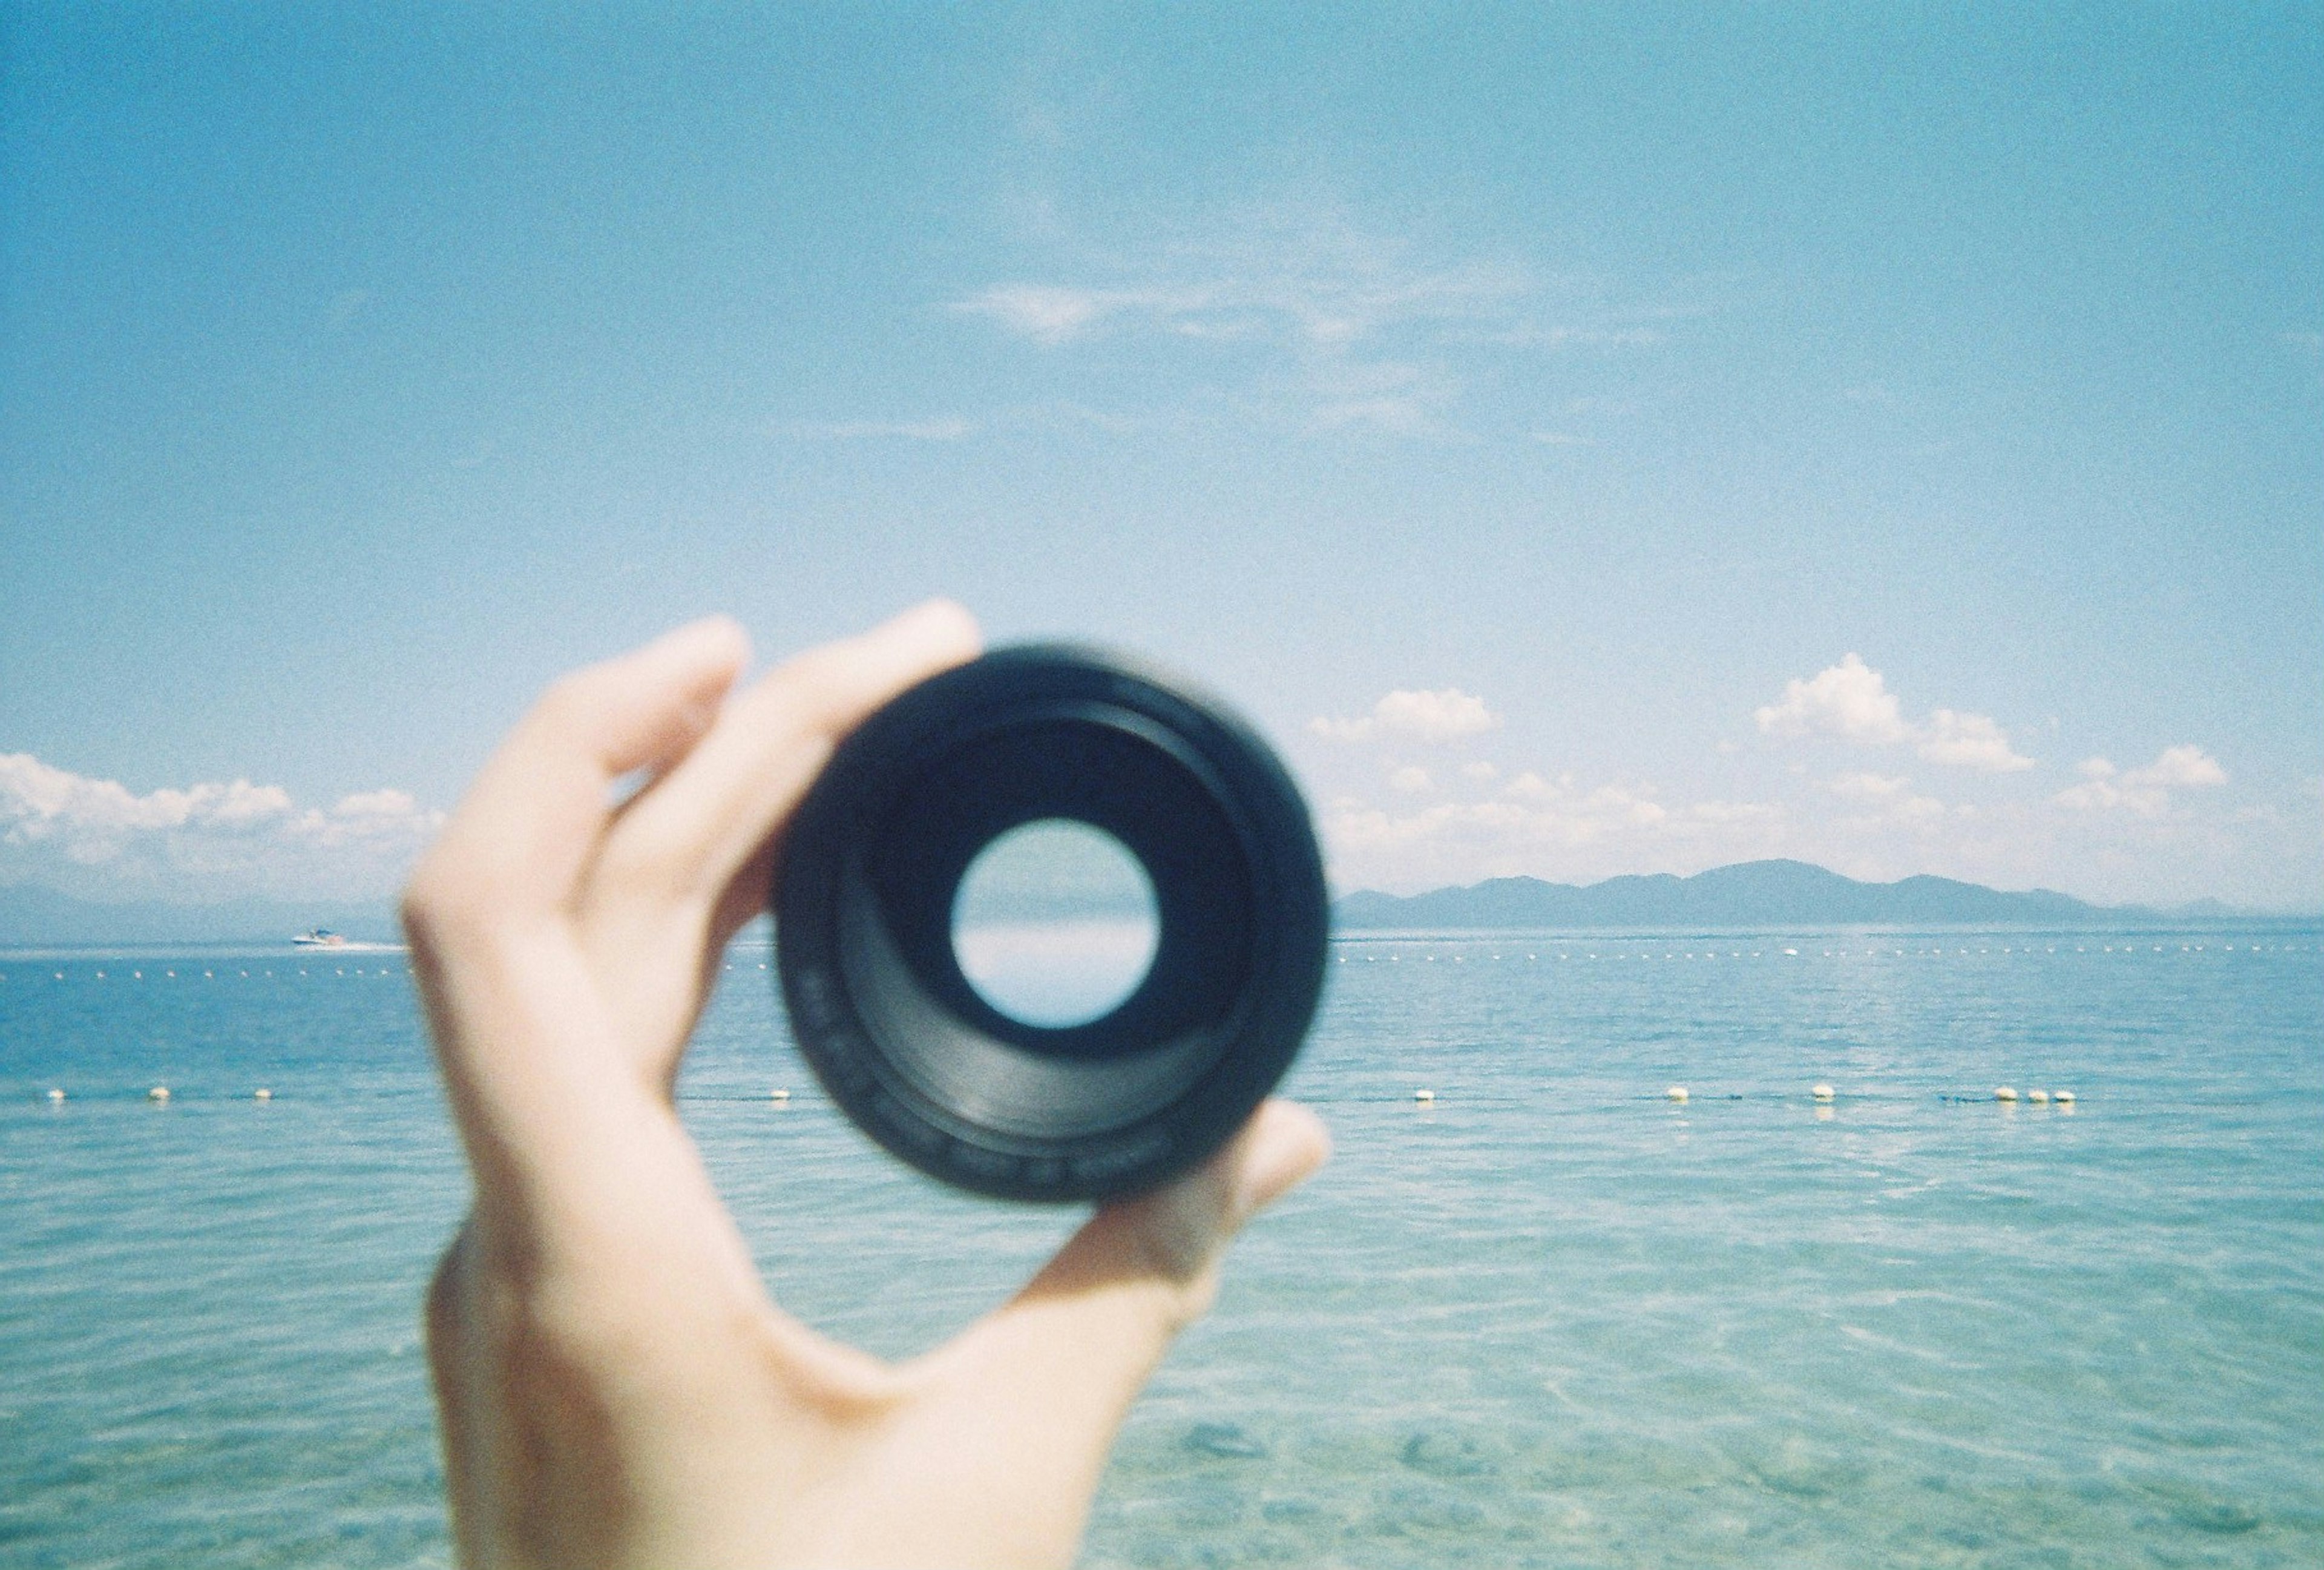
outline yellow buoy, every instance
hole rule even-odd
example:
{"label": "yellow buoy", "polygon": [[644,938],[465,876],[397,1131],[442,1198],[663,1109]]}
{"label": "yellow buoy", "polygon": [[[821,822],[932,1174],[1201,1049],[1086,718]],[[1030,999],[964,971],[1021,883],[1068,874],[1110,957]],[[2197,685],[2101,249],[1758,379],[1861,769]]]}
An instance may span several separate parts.
{"label": "yellow buoy", "polygon": [[2070,1090],[2061,1090],[2054,1093],[2053,1100],[2061,1105],[2072,1105],[2076,1101],[2076,1094]]}
{"label": "yellow buoy", "polygon": [[1665,1093],[1667,1099],[1674,1103],[1683,1103],[1689,1101],[1689,1093],[1687,1088],[1682,1085],[1671,1085]]}
{"label": "yellow buoy", "polygon": [[2019,1099],[2018,1093],[2014,1087],[2005,1085],[1995,1088],[1992,1098],[1998,1103],[2014,1104]]}
{"label": "yellow buoy", "polygon": [[60,1088],[51,1088],[46,1092],[46,1099],[52,1104],[62,1103],[66,1098],[66,1093]]}
{"label": "yellow buoy", "polygon": [[271,1089],[266,1087],[259,1087],[254,1093],[254,1100],[260,1102],[270,1102],[272,1098],[272,1093]]}
{"label": "yellow buoy", "polygon": [[1414,1092],[1413,1098],[1416,1103],[1431,1104],[1435,1100],[1435,1094],[1433,1089],[1422,1088]]}
{"label": "yellow buoy", "polygon": [[777,1103],[788,1103],[792,1094],[788,1088],[777,1087],[770,1092],[770,1099]]}
{"label": "yellow buoy", "polygon": [[2037,1087],[2030,1090],[2027,1094],[2027,1100],[2034,1104],[2047,1104],[2051,1098],[2048,1090]]}
{"label": "yellow buoy", "polygon": [[155,1103],[166,1103],[171,1098],[171,1089],[164,1085],[157,1085],[151,1088],[148,1093],[149,1100]]}
{"label": "yellow buoy", "polygon": [[1827,1084],[1818,1084],[1812,1087],[1811,1093],[1813,1099],[1821,1103],[1828,1103],[1835,1100],[1835,1092],[1832,1086]]}

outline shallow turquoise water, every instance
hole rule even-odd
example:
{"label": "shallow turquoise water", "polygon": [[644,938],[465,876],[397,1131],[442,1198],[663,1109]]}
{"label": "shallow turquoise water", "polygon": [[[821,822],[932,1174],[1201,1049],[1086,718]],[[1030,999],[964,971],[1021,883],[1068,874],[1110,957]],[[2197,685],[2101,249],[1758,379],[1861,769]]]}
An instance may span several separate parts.
{"label": "shallow turquoise water", "polygon": [[[1216,1312],[1181,1344],[1126,1430],[1092,1523],[1090,1565],[2315,1565],[2324,1547],[2324,931],[2277,928],[2191,934],[1835,932],[1343,942],[1323,1018],[1293,1083],[1334,1125],[1334,1166],[1241,1244]],[[0,1566],[424,1565],[448,1561],[415,1312],[418,1286],[465,1196],[397,956],[180,952],[0,960]],[[788,1053],[761,951],[742,952],[685,1079],[686,1111],[782,1300],[824,1326],[891,1354],[918,1349],[1005,1294],[1067,1230],[1071,1217],[957,1199],[892,1167],[838,1121]],[[1999,1083],[2075,1089],[2076,1111],[1992,1103]],[[1840,1093],[1825,1118],[1805,1094],[1820,1080]]]}

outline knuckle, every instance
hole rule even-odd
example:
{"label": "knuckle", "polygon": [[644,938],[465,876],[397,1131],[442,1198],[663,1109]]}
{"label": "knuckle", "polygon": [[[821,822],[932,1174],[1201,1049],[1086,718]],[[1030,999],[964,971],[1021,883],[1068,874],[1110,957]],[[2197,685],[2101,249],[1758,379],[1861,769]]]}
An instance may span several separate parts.
{"label": "knuckle", "polygon": [[535,720],[560,737],[584,734],[618,692],[619,673],[613,663],[601,663],[566,672],[546,686],[533,710]]}
{"label": "knuckle", "polygon": [[590,880],[595,893],[615,900],[667,905],[690,899],[694,890],[696,860],[674,833],[646,819],[628,824],[608,842],[598,859]]}
{"label": "knuckle", "polygon": [[866,704],[856,672],[838,651],[822,648],[799,656],[776,677],[770,691],[777,724],[800,735],[838,738],[862,719]]}
{"label": "knuckle", "polygon": [[518,727],[517,735],[531,735],[537,746],[544,742],[554,749],[569,745],[571,738],[585,733],[590,716],[604,706],[604,688],[591,670],[566,673],[553,680],[542,691]]}
{"label": "knuckle", "polygon": [[492,905],[486,895],[485,882],[463,864],[456,844],[438,844],[414,871],[400,899],[399,914],[407,939],[415,953],[435,955],[478,937],[492,922]]}
{"label": "knuckle", "polygon": [[429,863],[423,863],[402,891],[399,904],[400,925],[414,952],[434,950],[442,930],[442,917],[447,906],[440,873],[433,872]]}
{"label": "knuckle", "polygon": [[536,706],[539,712],[553,718],[566,718],[586,711],[595,706],[600,683],[598,667],[586,667],[562,674],[550,681],[545,688]]}

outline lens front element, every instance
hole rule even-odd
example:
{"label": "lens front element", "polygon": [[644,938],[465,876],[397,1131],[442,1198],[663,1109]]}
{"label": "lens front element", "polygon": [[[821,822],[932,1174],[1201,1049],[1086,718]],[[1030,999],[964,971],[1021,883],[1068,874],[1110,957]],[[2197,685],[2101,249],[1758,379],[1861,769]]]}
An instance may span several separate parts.
{"label": "lens front element", "polygon": [[921,684],[881,710],[842,746],[800,809],[785,845],[775,899],[782,983],[798,1046],[836,1101],[881,1143],[926,1172],[978,1192],[1031,1199],[1083,1199],[1144,1190],[1191,1167],[1229,1137],[1286,1070],[1310,1021],[1323,976],[1327,918],[1320,861],[1303,802],[1271,752],[1222,707],[1142,667],[1085,649],[1038,647],[1001,651]]}

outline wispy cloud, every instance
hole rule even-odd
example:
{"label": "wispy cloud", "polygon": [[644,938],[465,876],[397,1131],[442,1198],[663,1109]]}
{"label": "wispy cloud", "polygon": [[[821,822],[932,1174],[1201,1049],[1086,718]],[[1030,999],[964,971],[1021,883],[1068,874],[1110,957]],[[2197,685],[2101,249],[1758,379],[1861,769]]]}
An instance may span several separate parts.
{"label": "wispy cloud", "polygon": [[1897,696],[1886,688],[1884,677],[1853,652],[1811,679],[1792,679],[1780,700],[1753,712],[1761,733],[1776,737],[1829,736],[1868,747],[1911,744],[1921,758],[1941,765],[1992,773],[2013,772],[2033,768],[2034,761],[2016,753],[2003,728],[1988,716],[1939,707],[1921,723],[1906,720]]}
{"label": "wispy cloud", "polygon": [[1047,345],[1065,343],[1113,317],[1154,314],[1167,319],[1201,310],[1203,296],[1140,290],[1107,290],[1017,283],[993,286],[972,297],[953,303],[953,310],[989,318],[1008,329]]}
{"label": "wispy cloud", "polygon": [[1780,842],[1786,815],[1777,803],[1722,799],[1666,803],[1652,787],[1610,783],[1584,788],[1571,776],[1525,771],[1486,796],[1394,810],[1348,795],[1331,801],[1322,820],[1336,877],[1348,886],[1417,888],[1510,874],[1594,876],[1663,866],[1674,860],[1703,864],[1772,853]]}
{"label": "wispy cloud", "polygon": [[1236,240],[1167,247],[1137,282],[1111,286],[1019,282],[995,284],[952,303],[954,310],[986,319],[1042,344],[1059,345],[1103,330],[1145,331],[1194,339],[1288,342],[1326,346],[1346,346],[1414,324],[1499,324],[1503,336],[1514,342],[1524,323],[1511,319],[1511,307],[1534,289],[1525,273],[1514,268],[1465,264],[1430,267],[1411,262],[1405,248],[1360,236],[1342,223],[1296,229],[1270,224]]}
{"label": "wispy cloud", "polygon": [[1501,722],[1480,697],[1450,688],[1439,690],[1395,689],[1379,698],[1368,715],[1353,718],[1318,717],[1309,722],[1311,733],[1337,741],[1353,743],[1392,740],[1435,743],[1476,735],[1499,727]]}
{"label": "wispy cloud", "polygon": [[1536,353],[1592,347],[1620,350],[1662,343],[1665,329],[1618,320],[1558,319],[1560,306],[1582,318],[1607,315],[1578,306],[1571,282],[1545,281],[1528,268],[1503,261],[1425,258],[1416,246],[1364,231],[1335,209],[1251,210],[1216,223],[1207,238],[1161,242],[1141,255],[1084,264],[1082,277],[1022,277],[991,283],[949,302],[949,309],[1054,351],[1092,339],[1139,337],[1195,353],[1240,352],[1257,362],[1243,366],[1245,395],[1257,406],[1313,430],[1360,429],[1436,439],[1461,434],[1455,413],[1464,385],[1453,367],[1486,350]]}
{"label": "wispy cloud", "polygon": [[2120,811],[2142,817],[2157,817],[2169,809],[2173,790],[2199,789],[2225,784],[2228,777],[2217,761],[2197,745],[2180,745],[2165,748],[2151,764],[2123,771],[2101,756],[2086,760],[2077,767],[2083,782],[2056,793],[2054,802],[2076,812],[2094,813]]}
{"label": "wispy cloud", "polygon": [[973,423],[957,415],[918,420],[864,420],[798,423],[787,427],[793,435],[810,439],[835,440],[897,439],[938,442],[958,441],[972,434],[977,428]]}
{"label": "wispy cloud", "polygon": [[1854,827],[1870,827],[1876,823],[1897,824],[1929,828],[1944,820],[1947,810],[1941,800],[1914,791],[1909,778],[1859,771],[1843,774],[1830,780],[1827,787],[1833,796],[1851,804],[1860,819]]}
{"label": "wispy cloud", "polygon": [[392,888],[443,819],[400,790],[383,789],[348,794],[329,807],[300,806],[283,788],[238,780],[135,792],[115,780],[93,778],[47,763],[29,753],[0,754],[0,882],[35,882],[86,897],[213,900],[259,892],[290,896],[383,893]]}

